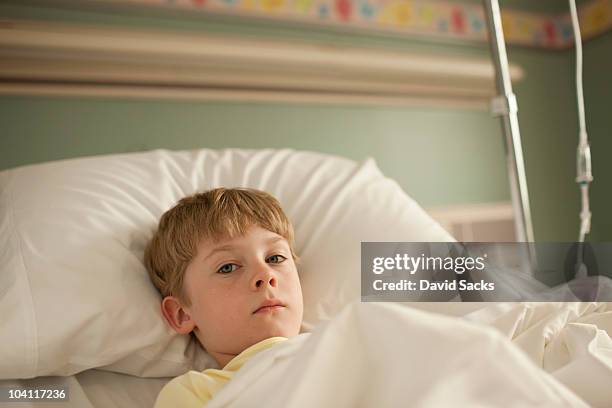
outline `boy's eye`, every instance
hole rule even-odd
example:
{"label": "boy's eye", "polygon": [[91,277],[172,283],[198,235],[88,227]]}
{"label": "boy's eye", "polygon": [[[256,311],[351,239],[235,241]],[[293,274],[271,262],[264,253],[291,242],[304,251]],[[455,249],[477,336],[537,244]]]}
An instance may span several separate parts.
{"label": "boy's eye", "polygon": [[226,264],[225,264],[220,267],[217,272],[222,274],[226,274],[230,273],[234,271],[238,268],[238,265],[230,263]]}
{"label": "boy's eye", "polygon": [[273,255],[269,257],[266,260],[267,263],[281,263],[287,259],[283,256],[281,255]]}

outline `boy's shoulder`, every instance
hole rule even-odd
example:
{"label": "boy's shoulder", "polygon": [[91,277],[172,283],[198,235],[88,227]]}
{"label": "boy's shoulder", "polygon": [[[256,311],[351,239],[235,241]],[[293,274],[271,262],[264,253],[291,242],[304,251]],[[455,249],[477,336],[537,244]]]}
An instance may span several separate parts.
{"label": "boy's shoulder", "polygon": [[202,372],[194,371],[193,370],[172,379],[164,386],[158,395],[155,404],[155,408],[175,407],[178,406],[190,408],[195,407],[200,408],[212,398],[214,394],[220,390],[231,377],[224,374],[223,370],[211,369],[207,369]]}

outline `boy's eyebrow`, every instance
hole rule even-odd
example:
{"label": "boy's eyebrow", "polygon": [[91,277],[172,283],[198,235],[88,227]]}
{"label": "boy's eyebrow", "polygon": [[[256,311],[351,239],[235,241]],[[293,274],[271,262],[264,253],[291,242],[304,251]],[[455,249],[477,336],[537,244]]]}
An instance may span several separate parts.
{"label": "boy's eyebrow", "polygon": [[223,245],[212,250],[203,260],[205,261],[209,258],[213,256],[215,253],[220,252],[221,252],[233,249],[236,246],[229,244],[225,245]]}
{"label": "boy's eyebrow", "polygon": [[280,241],[285,240],[285,238],[281,236],[279,236],[271,238],[266,241],[269,244],[273,244]]}
{"label": "boy's eyebrow", "polygon": [[[203,260],[205,261],[216,253],[233,249],[237,246],[231,244],[227,244],[218,247],[212,250]],[[281,236],[276,236],[278,237],[273,237],[265,241],[269,245],[277,243],[277,242],[285,240],[285,238]]]}

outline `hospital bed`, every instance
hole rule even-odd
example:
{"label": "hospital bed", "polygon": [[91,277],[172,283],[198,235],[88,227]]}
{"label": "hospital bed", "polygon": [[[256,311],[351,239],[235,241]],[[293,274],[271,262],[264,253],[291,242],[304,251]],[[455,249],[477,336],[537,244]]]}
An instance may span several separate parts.
{"label": "hospital bed", "polygon": [[[0,387],[64,384],[69,390],[69,400],[51,406],[84,407],[150,407],[162,386],[171,378],[191,369],[214,367],[214,362],[190,337],[174,334],[165,324],[159,311],[159,295],[150,283],[142,261],[143,250],[162,213],[185,195],[219,186],[242,186],[267,190],[280,201],[294,225],[305,308],[303,332],[291,345],[310,337],[321,340],[321,327],[336,327],[336,346],[312,347],[315,353],[344,344],[344,351],[357,346],[355,326],[327,322],[362,321],[361,340],[378,333],[378,342],[404,337],[392,327],[373,329],[385,319],[372,319],[360,307],[360,241],[453,242],[453,238],[392,180],[384,176],[371,158],[360,163],[334,156],[293,150],[202,150],[173,152],[165,150],[75,159],[26,166],[0,172],[0,304],[2,333]],[[403,322],[406,350],[417,359],[425,355],[435,368],[436,353],[427,347],[442,339],[451,344],[474,330],[474,343],[498,344],[509,353],[507,372],[511,375],[528,373],[536,378],[529,386],[543,392],[553,391],[596,406],[610,406],[612,399],[605,385],[612,383],[612,308],[604,303],[489,304],[485,303],[410,303],[402,306],[382,305],[386,314]],[[455,376],[441,371],[429,384],[439,389],[456,387]],[[470,401],[491,402],[491,394],[479,390]],[[488,374],[471,380],[483,385],[495,377]],[[438,336],[418,339],[435,326]],[[411,311],[407,316],[399,316],[395,306]],[[498,392],[510,389],[509,384],[497,383]],[[41,406],[45,404],[19,402],[14,406]],[[489,361],[472,354],[464,351],[476,361]],[[227,396],[246,379],[227,389]],[[226,406],[245,406],[236,401]],[[241,390],[235,395],[250,395]]]}
{"label": "hospital bed", "polygon": [[[605,303],[411,303],[400,305],[360,305],[360,241],[453,242],[453,238],[393,181],[383,176],[372,159],[359,163],[338,157],[290,150],[158,151],[77,159],[27,166],[0,172],[0,302],[2,342],[0,349],[0,389],[63,387],[70,393],[66,401],[49,403],[0,401],[3,406],[150,407],[167,380],[188,371],[215,367],[214,360],[189,337],[176,334],[165,325],[159,310],[159,296],[149,281],[142,260],[143,250],[162,213],[184,196],[219,186],[242,186],[266,190],[278,198],[294,225],[305,308],[303,333],[275,350],[255,357],[210,404],[214,406],[383,406],[514,405],[517,397],[521,405],[612,406],[612,307]],[[520,237],[532,236],[519,137],[511,87],[499,86],[500,113],[504,120],[511,187]],[[509,84],[503,40],[499,21],[493,47],[500,86]],[[586,194],[590,177],[590,162],[582,186]],[[499,18],[499,10],[487,10],[490,18]]]}

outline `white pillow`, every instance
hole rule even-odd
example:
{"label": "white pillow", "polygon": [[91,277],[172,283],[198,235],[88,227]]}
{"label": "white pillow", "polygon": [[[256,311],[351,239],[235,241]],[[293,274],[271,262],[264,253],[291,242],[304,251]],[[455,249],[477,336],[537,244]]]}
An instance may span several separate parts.
{"label": "white pillow", "polygon": [[92,157],[33,165],[0,172],[0,331],[2,335],[0,379],[72,374],[94,367],[140,376],[174,376],[189,370],[214,366],[213,360],[187,336],[177,335],[165,325],[159,310],[160,297],[150,282],[142,261],[143,251],[162,214],[184,196],[219,186],[244,186],[266,190],[277,197],[295,226],[297,250],[302,262],[299,268],[304,294],[306,327],[333,316],[348,302],[360,297],[360,241],[452,241],[451,237],[391,180],[382,175],[372,159],[360,165],[347,159],[320,154],[287,150],[230,150],[205,150],[174,152],[160,150],[142,153]]}

